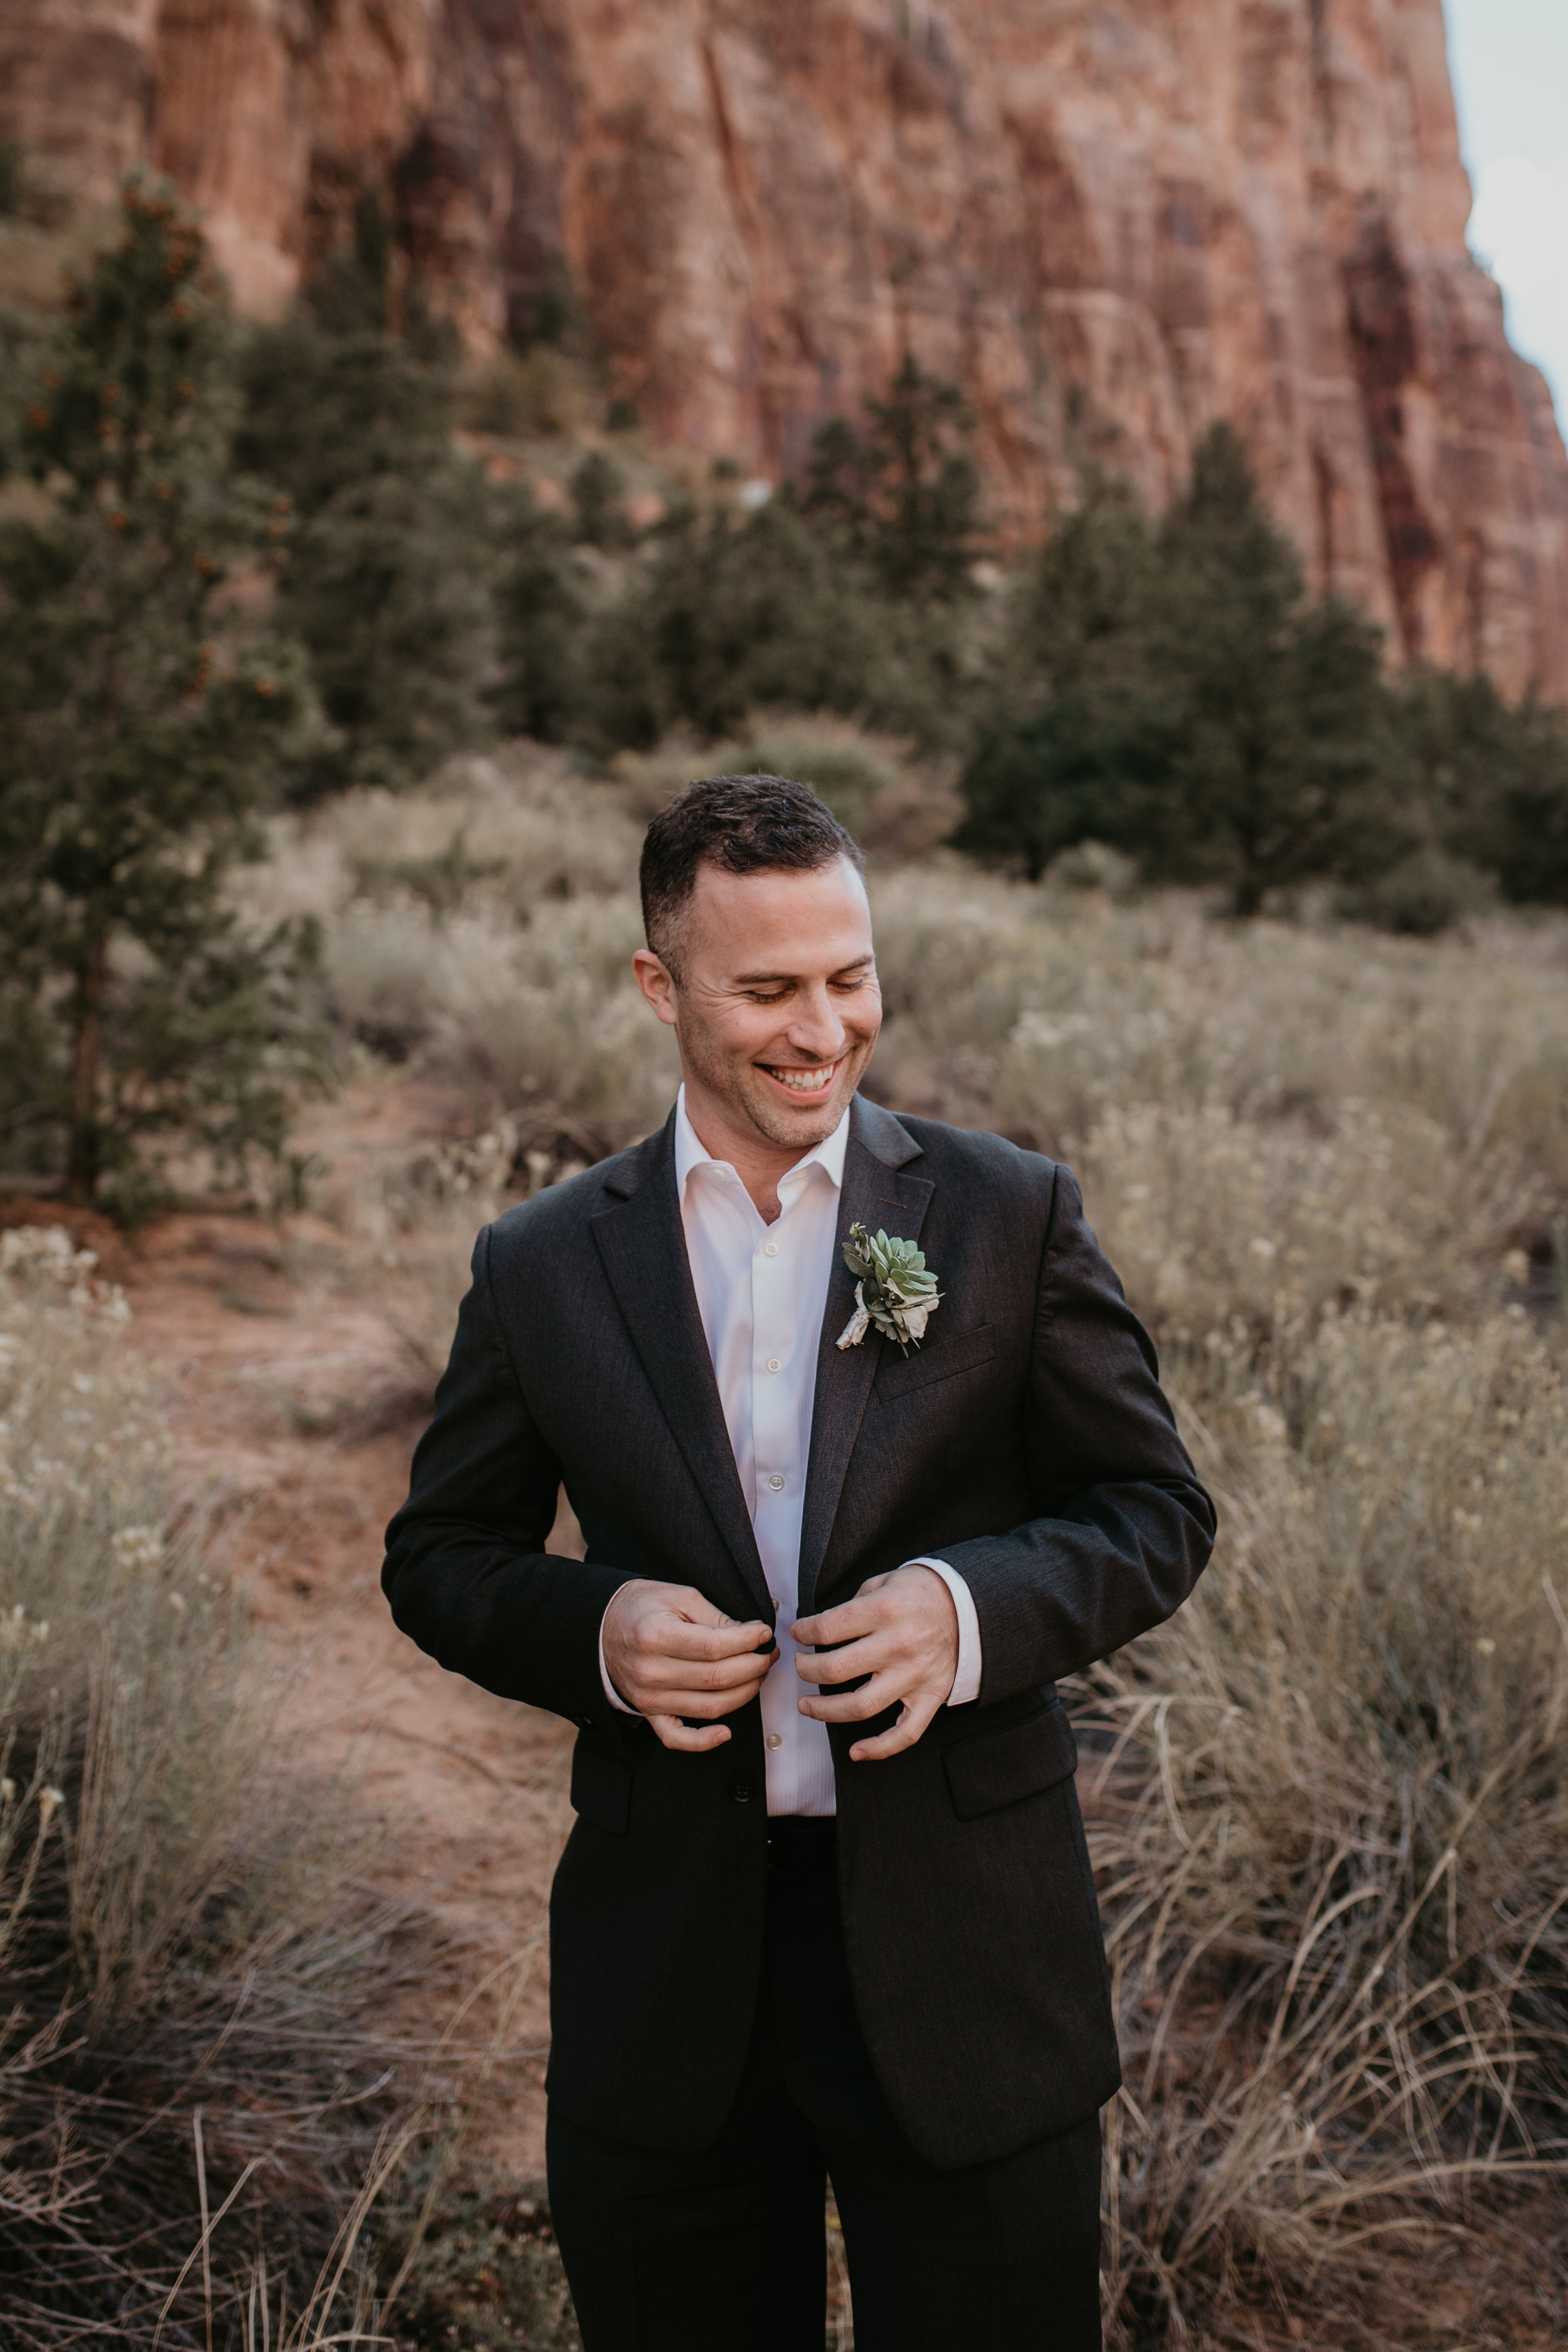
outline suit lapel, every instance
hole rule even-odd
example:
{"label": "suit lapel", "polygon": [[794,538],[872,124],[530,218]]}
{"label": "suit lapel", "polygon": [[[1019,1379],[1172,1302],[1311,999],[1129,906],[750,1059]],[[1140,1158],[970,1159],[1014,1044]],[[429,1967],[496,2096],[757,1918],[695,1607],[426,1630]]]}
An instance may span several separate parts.
{"label": "suit lapel", "polygon": [[662,1152],[624,1204],[596,1214],[591,1223],[606,1275],[641,1362],[691,1475],[759,1613],[770,1623],[775,1613],[741,1486],[690,1276],[668,1128]]}
{"label": "suit lapel", "polygon": [[855,1222],[916,1241],[935,1185],[931,1180],[903,1172],[903,1163],[921,1157],[920,1147],[892,1115],[856,1097],[852,1107],[834,1261],[820,1339],[814,1397],[811,1445],[802,1531],[798,1586],[800,1612],[807,1614],[882,1349],[889,1344],[871,1329],[858,1347],[840,1351],[836,1342],[854,1309],[854,1282],[843,1259],[841,1244]]}

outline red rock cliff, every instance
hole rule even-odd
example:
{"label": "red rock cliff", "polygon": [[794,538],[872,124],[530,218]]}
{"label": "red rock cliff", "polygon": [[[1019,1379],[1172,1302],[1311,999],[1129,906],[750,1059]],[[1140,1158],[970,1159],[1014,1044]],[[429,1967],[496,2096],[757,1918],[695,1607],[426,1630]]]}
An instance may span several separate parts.
{"label": "red rock cliff", "polygon": [[1498,291],[1464,248],[1469,192],[1459,160],[1439,0],[6,0],[0,33],[0,131],[23,137],[96,200],[133,159],[151,158],[202,205],[243,304],[277,307],[342,225],[363,186],[384,191],[413,271],[437,289],[478,350],[527,331],[541,295],[569,279],[616,381],[653,429],[774,475],[798,463],[819,420],[881,387],[905,348],[971,393],[996,513],[1031,529],[1070,495],[1078,461],[1098,456],[1163,499],[1210,420],[1234,419],[1320,583],[1363,600],[1404,654],[1489,667],[1507,687],[1568,698],[1568,466],[1542,377],[1508,348]]}

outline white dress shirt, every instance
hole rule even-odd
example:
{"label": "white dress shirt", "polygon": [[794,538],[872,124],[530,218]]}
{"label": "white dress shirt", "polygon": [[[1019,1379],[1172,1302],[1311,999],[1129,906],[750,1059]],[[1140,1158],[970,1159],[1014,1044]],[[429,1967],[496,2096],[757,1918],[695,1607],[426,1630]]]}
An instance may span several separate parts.
{"label": "white dress shirt", "polygon": [[[675,1170],[690,1271],[728,1430],[768,1587],[778,1611],[779,1655],[761,1690],[768,1813],[831,1816],[837,1806],[827,1727],[798,1713],[798,1700],[812,1689],[795,1670],[797,1647],[789,1633],[798,1611],[799,1553],[819,1342],[835,1255],[849,1117],[779,1180],[780,1216],[766,1224],[733,1167],[708,1154],[689,1121],[681,1087],[675,1121]],[[982,1670],[978,1619],[967,1584],[949,1565],[935,1559],[918,1561],[942,1576],[955,1601],[960,1654],[948,1704],[963,1704],[978,1696]],[[600,1666],[605,1695],[617,1710],[630,1713],[605,1672],[601,1633]]]}

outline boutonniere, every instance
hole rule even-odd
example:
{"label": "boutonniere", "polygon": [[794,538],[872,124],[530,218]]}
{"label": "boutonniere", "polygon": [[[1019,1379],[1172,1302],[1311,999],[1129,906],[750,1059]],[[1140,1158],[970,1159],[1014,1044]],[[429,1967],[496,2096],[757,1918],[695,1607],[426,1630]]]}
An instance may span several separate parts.
{"label": "boutonniere", "polygon": [[836,1345],[842,1350],[860,1344],[872,1324],[887,1337],[897,1341],[905,1355],[922,1339],[930,1316],[942,1302],[936,1276],[927,1270],[925,1256],[914,1243],[879,1232],[871,1238],[862,1223],[855,1223],[842,1251],[847,1265],[856,1277],[856,1310]]}

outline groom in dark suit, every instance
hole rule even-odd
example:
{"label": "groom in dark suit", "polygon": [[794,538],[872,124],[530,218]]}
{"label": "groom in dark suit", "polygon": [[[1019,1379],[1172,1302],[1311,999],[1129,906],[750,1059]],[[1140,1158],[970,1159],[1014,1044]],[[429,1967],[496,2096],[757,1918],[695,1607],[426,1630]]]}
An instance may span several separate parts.
{"label": "groom in dark suit", "polygon": [[[1215,1520],[1158,1385],[1153,1353],[1087,1225],[1071,1173],[994,1137],[893,1116],[857,1095],[882,1017],[858,852],[813,793],[783,779],[748,776],[699,782],[650,826],[643,856],[642,993],[678,1036],[685,1084],[669,1121],[644,1142],[513,1210],[480,1234],[449,1364],[389,1542],[383,1580],[399,1625],[452,1672],[574,1721],[574,1827],[552,1890],[549,2158],[552,2213],[589,2352],[816,2352],[824,2338],[824,2180],[833,2180],[850,2270],[858,2352],[1086,2352],[1099,2343],[1099,2111],[1120,2080],[1096,1897],[1073,1783],[1075,1741],[1055,1685],[1169,1616],[1207,1560]],[[907,1249],[903,1303],[885,1250],[870,1282],[844,1262],[854,1227]],[[587,1543],[582,1562],[545,1552],[563,1482]]]}

